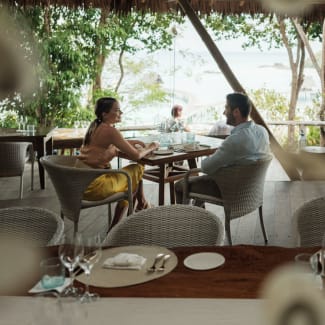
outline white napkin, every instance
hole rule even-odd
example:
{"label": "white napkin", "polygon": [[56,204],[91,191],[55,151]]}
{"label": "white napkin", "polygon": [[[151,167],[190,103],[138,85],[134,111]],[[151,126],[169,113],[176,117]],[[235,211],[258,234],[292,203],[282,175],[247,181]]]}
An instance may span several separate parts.
{"label": "white napkin", "polygon": [[118,269],[139,270],[141,269],[142,265],[146,262],[146,258],[142,256],[136,254],[126,253],[119,253],[118,255],[109,258],[104,261],[103,266],[105,268]]}
{"label": "white napkin", "polygon": [[72,279],[70,278],[65,278],[65,280],[62,286],[57,287],[53,288],[44,288],[42,285],[41,280],[35,284],[36,285],[27,292],[31,293],[39,293],[54,290],[58,292],[58,293],[62,293],[65,288],[71,284]]}

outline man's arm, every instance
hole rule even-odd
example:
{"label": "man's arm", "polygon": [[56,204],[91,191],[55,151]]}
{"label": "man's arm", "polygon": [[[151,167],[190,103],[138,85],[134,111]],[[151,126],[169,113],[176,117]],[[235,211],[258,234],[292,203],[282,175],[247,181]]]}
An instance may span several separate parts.
{"label": "man's arm", "polygon": [[236,149],[237,145],[233,138],[235,137],[233,136],[229,136],[229,137],[225,139],[220,148],[212,155],[204,159],[201,164],[201,168],[203,172],[209,175],[213,175],[219,168],[226,166],[232,165],[236,159],[237,158]]}

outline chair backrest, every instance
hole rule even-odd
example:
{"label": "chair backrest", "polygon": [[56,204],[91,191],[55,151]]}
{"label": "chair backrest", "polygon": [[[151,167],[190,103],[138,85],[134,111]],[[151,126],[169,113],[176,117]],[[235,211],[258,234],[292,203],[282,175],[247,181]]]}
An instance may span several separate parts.
{"label": "chair backrest", "polygon": [[137,245],[157,245],[167,247],[196,246],[209,246],[220,245],[224,239],[224,229],[220,220],[212,213],[201,208],[185,205],[173,205],[169,206],[161,206],[141,211],[125,218],[116,225],[108,234],[104,244],[112,246]]}
{"label": "chair backrest", "polygon": [[325,197],[315,199],[304,204],[295,211],[293,218],[293,226],[297,236],[298,234],[298,240],[297,244],[302,247],[309,246],[322,246],[323,239],[325,239],[324,235],[325,231]]}
{"label": "chair backrest", "polygon": [[272,159],[271,157],[270,159],[257,161],[251,164],[226,167],[220,169],[214,178],[216,181],[220,190],[223,202],[224,208],[230,210],[230,219],[240,217],[253,211],[262,206],[263,202],[264,184],[267,170]]}
{"label": "chair backrest", "polygon": [[25,142],[0,142],[0,177],[20,176],[23,174],[26,161],[27,148],[32,145],[31,143]]}
{"label": "chair backrest", "polygon": [[13,207],[7,208],[0,209],[0,237],[7,237],[22,240],[26,240],[26,244],[29,243],[35,246],[44,246],[57,245],[60,241],[64,231],[64,222],[58,215],[46,209],[34,207]]}

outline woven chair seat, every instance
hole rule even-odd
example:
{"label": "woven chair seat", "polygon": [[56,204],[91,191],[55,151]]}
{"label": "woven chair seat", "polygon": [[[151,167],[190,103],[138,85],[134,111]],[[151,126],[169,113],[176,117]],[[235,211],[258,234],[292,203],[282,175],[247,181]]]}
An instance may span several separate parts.
{"label": "woven chair seat", "polygon": [[20,191],[19,198],[22,199],[23,197],[23,176],[26,162],[29,161],[31,162],[31,190],[33,190],[34,182],[34,164],[35,156],[33,148],[33,144],[28,142],[0,142],[0,177],[20,177]]}
{"label": "woven chair seat", "polygon": [[248,165],[239,165],[220,168],[213,177],[220,191],[221,195],[217,196],[207,195],[190,191],[189,178],[191,174],[196,174],[202,170],[200,168],[193,169],[185,174],[183,186],[183,203],[187,202],[191,199],[198,199],[202,201],[222,206],[224,207],[225,217],[225,228],[228,241],[231,246],[232,244],[230,225],[230,221],[248,214],[258,209],[259,209],[260,222],[265,243],[267,243],[267,237],[264,225],[262,211],[264,187],[265,179],[267,170],[271,161],[271,158],[266,160],[254,162]]}
{"label": "woven chair seat", "polygon": [[[108,229],[112,220],[111,209],[111,203],[117,202],[123,200],[127,200],[129,205],[128,215],[133,211],[132,186],[130,177],[123,169],[105,169],[83,168],[78,168],[76,167],[77,156],[45,156],[41,158],[41,162],[48,174],[52,182],[61,205],[61,216],[65,217],[74,222],[74,232],[78,232],[78,225],[81,209],[84,209],[108,204]],[[94,201],[83,200],[84,193],[90,183],[95,179],[104,174],[121,174],[125,176],[128,183],[127,191],[114,194],[102,200]]]}

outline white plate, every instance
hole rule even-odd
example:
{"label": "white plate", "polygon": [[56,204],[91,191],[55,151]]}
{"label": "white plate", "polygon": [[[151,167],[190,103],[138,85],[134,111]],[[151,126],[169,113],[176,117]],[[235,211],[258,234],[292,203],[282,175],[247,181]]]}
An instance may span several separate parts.
{"label": "white plate", "polygon": [[225,260],[224,256],[221,256],[223,255],[216,253],[209,252],[205,253],[199,253],[193,254],[184,259],[184,265],[189,268],[195,270],[208,270],[213,269],[224,264]]}
{"label": "white plate", "polygon": [[173,150],[156,150],[152,152],[154,153],[152,154],[159,155],[168,155],[173,154]]}

